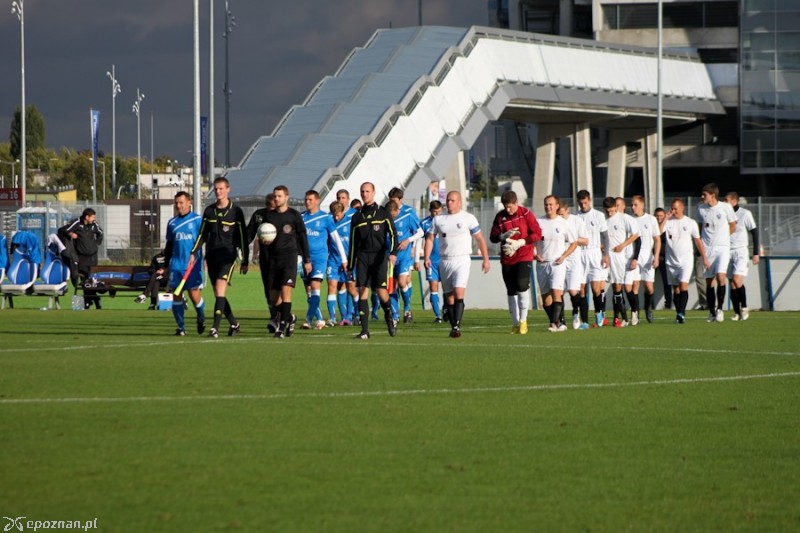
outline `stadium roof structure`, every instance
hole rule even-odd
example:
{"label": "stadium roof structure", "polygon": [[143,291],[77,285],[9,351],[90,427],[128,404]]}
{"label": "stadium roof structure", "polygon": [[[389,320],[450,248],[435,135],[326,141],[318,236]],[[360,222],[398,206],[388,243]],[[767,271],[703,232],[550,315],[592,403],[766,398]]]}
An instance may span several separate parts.
{"label": "stadium roof structure", "polygon": [[[291,108],[270,135],[258,138],[237,167],[226,173],[238,198],[263,196],[282,183],[296,195],[315,188],[324,200],[343,187],[357,198],[360,184],[367,180],[375,183],[378,200],[393,186],[401,186],[408,194],[421,195],[431,181],[438,181],[452,164],[459,151],[469,149],[489,121],[507,117],[533,123],[585,123],[608,127],[653,127],[657,106],[657,55],[652,49],[482,27],[461,28],[424,26],[376,31],[365,46],[353,50],[334,75],[323,78],[302,104]],[[705,66],[693,52],[665,53],[661,64],[664,125],[695,120],[707,114],[724,114]]]}

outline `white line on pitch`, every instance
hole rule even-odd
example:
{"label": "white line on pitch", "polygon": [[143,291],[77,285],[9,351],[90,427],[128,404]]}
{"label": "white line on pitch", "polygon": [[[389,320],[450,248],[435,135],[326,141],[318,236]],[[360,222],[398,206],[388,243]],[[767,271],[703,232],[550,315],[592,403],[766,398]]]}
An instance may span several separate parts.
{"label": "white line on pitch", "polygon": [[376,391],[359,391],[319,393],[289,393],[267,394],[219,395],[177,396],[111,397],[35,398],[0,399],[0,404],[36,404],[158,402],[213,401],[252,400],[272,400],[291,399],[383,397],[426,395],[464,394],[547,391],[551,390],[602,389],[659,385],[665,385],[739,381],[791,377],[800,377],[800,372],[787,372],[733,376],[727,376],[627,382],[601,383],[546,384],[521,386],[469,388],[455,389],[419,389]]}
{"label": "white line on pitch", "polygon": [[[356,341],[351,338],[332,335],[319,335],[307,336],[303,335],[290,340],[275,340],[263,337],[238,338],[234,340],[203,339],[180,341],[158,341],[135,343],[104,344],[100,345],[44,346],[33,348],[12,348],[0,349],[0,354],[21,353],[33,353],[96,350],[100,348],[109,349],[164,346],[169,347],[185,344],[208,343],[275,343],[274,346],[282,345],[329,346],[333,344],[344,347],[357,345],[368,346],[401,347],[430,347],[430,342],[412,342],[388,338],[384,341],[374,338],[369,341]],[[628,350],[645,351],[651,353],[655,351],[665,351],[687,353],[730,354],[741,355],[746,354],[784,356],[800,356],[799,352],[712,349],[683,347],[629,346]],[[529,348],[534,346],[539,350],[549,349],[560,350],[567,348],[579,348],[580,346],[561,344],[550,345],[534,343],[514,343],[502,345],[507,348]],[[482,348],[497,348],[497,344],[464,342],[457,341],[437,346],[437,350],[459,349],[471,347]],[[519,355],[515,353],[504,353],[491,356]],[[536,355],[543,355],[539,351]],[[558,355],[564,355],[561,351]]]}

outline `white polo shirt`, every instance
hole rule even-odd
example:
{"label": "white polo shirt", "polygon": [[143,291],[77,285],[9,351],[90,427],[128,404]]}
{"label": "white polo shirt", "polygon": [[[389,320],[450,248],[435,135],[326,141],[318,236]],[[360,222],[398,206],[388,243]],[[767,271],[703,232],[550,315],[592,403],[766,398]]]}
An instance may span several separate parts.
{"label": "white polo shirt", "polygon": [[549,262],[555,261],[564,253],[571,243],[575,241],[576,237],[568,222],[560,216],[551,219],[546,217],[538,219],[542,232],[542,240],[537,245],[538,254],[544,261]]}
{"label": "white polo shirt", "polygon": [[478,221],[474,215],[462,210],[457,213],[440,215],[434,218],[430,232],[439,236],[439,249],[441,259],[450,259],[463,256],[470,256],[472,252],[472,235],[477,234],[481,231]]}
{"label": "white polo shirt", "polygon": [[638,259],[640,263],[648,263],[653,256],[653,250],[655,239],[660,237],[659,225],[657,219],[651,214],[645,213],[641,216],[634,218],[638,226],[638,232],[641,239],[641,245],[639,257]]}
{"label": "white polo shirt", "polygon": [[735,211],[737,223],[734,233],[730,237],[730,241],[731,249],[748,248],[749,244],[749,232],[757,227],[751,211],[742,207]]}
{"label": "white polo shirt", "polygon": [[607,231],[608,228],[604,214],[595,209],[591,209],[585,213],[578,210],[577,216],[581,218],[586,227],[588,242],[587,249],[600,249],[602,244],[601,239],[601,234],[603,231]]}
{"label": "white polo shirt", "polygon": [[701,230],[701,234],[703,242],[706,247],[711,247],[730,248],[731,244],[731,236],[729,224],[737,221],[736,216],[731,205],[725,202],[718,202],[715,206],[711,206],[705,203],[701,203],[697,209],[696,218]]}
{"label": "white polo shirt", "polygon": [[693,240],[700,237],[698,225],[696,221],[686,216],[680,219],[675,218],[671,218],[665,222],[664,230],[666,246],[665,258],[668,265],[693,264],[694,260]]}

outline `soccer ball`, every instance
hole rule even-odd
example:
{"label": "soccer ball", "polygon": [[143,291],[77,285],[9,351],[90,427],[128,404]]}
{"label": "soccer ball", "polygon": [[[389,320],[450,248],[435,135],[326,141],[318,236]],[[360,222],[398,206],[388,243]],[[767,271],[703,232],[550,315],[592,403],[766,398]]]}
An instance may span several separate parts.
{"label": "soccer ball", "polygon": [[267,222],[260,225],[257,230],[257,235],[260,242],[264,244],[269,244],[273,242],[277,235],[277,228],[272,224]]}

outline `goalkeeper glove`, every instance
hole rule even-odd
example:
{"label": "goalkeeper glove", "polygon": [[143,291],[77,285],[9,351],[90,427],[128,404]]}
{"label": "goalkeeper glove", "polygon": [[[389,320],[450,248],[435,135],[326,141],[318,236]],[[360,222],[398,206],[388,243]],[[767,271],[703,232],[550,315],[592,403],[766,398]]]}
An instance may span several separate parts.
{"label": "goalkeeper glove", "polygon": [[500,235],[500,241],[504,241],[517,234],[519,234],[519,230],[515,228],[514,228],[505,232]]}
{"label": "goalkeeper glove", "polygon": [[525,239],[510,239],[502,246],[502,250],[505,255],[510,257],[520,248],[525,245]]}

